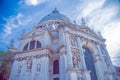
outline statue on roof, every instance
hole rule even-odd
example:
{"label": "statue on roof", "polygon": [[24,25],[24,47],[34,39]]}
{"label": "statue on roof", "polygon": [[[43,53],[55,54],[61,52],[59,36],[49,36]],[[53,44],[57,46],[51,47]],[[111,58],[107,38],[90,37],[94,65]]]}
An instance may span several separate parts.
{"label": "statue on roof", "polygon": [[85,24],[84,18],[80,19],[82,20],[82,25],[86,25]]}
{"label": "statue on roof", "polygon": [[56,7],[52,12],[53,13],[59,13],[59,12]]}
{"label": "statue on roof", "polygon": [[12,39],[9,44],[9,48],[13,48],[14,46],[14,40]]}

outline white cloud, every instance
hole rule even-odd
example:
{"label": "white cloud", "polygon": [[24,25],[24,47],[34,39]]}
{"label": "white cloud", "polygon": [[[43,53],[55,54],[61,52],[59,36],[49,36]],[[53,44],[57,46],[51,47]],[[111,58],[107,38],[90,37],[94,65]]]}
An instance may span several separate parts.
{"label": "white cloud", "polygon": [[[28,17],[27,16],[25,17],[25,16],[23,16],[23,14],[20,13],[18,13],[18,15],[15,16],[12,16],[10,18],[7,19],[3,19],[6,20],[6,24],[4,24],[4,27],[6,27],[4,28],[4,33],[2,34],[2,37],[3,39],[9,36],[9,35],[13,34],[13,30],[17,28],[20,28],[21,26],[26,26],[32,20]],[[26,17],[27,17],[27,18]]]}
{"label": "white cloud", "polygon": [[106,25],[105,29],[103,31],[103,36],[108,40],[106,41],[107,47],[108,49],[111,54],[109,55],[112,57],[116,57],[114,56],[120,55],[120,54],[116,54],[119,52],[120,52],[120,46],[119,48],[120,44],[120,40],[119,42],[120,38],[120,25],[119,21],[114,21]]}
{"label": "white cloud", "polygon": [[88,17],[88,15],[92,15],[94,11],[99,10],[99,8],[101,8],[104,4],[105,0],[89,0],[85,1],[81,1],[78,3],[81,3],[77,5],[75,10],[73,11],[78,14],[75,15],[77,15],[76,18],[77,21],[79,21],[81,17]]}
{"label": "white cloud", "polygon": [[[49,0],[23,0],[24,3],[28,5],[36,6],[37,5],[45,2]],[[22,3],[22,2],[21,1],[21,3]]]}
{"label": "white cloud", "polygon": [[97,10],[94,12],[93,12],[87,16],[89,20],[89,23],[88,21],[89,26],[93,27],[96,31],[102,31],[105,27],[107,22],[108,24],[112,18],[115,17],[116,13],[116,8],[112,7],[110,8],[102,8],[98,10]]}
{"label": "white cloud", "polygon": [[82,13],[82,16],[85,17],[91,14],[92,11],[93,13],[93,11],[98,9],[101,8],[102,5],[104,4],[105,0],[92,0],[92,1],[88,3],[86,0],[86,4],[85,2],[84,6]]}

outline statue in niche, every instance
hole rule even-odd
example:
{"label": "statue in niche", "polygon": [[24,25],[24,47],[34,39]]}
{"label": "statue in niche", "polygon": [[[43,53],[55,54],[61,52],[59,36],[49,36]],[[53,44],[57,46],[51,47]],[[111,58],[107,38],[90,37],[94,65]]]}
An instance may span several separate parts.
{"label": "statue in niche", "polygon": [[75,36],[73,35],[70,36],[71,44],[72,46],[76,46],[77,48],[77,40]]}
{"label": "statue in niche", "polygon": [[30,71],[31,71],[32,65],[32,61],[30,60],[28,60],[27,65],[27,70]]}
{"label": "statue in niche", "polygon": [[80,61],[80,56],[78,55],[78,51],[72,51],[73,55],[72,59],[73,61],[73,67],[76,68],[77,68]]}
{"label": "statue in niche", "polygon": [[39,62],[37,65],[37,72],[40,72],[41,68],[40,70],[41,66]]}
{"label": "statue in niche", "polygon": [[21,73],[22,66],[18,66],[18,73]]}

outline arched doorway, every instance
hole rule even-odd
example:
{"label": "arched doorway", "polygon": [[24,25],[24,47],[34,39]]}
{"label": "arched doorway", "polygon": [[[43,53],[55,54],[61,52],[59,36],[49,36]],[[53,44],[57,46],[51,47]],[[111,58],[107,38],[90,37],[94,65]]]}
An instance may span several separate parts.
{"label": "arched doorway", "polygon": [[85,61],[87,69],[91,71],[90,73],[91,79],[92,80],[98,80],[97,77],[94,64],[92,54],[89,49],[90,48],[84,47],[85,51],[84,50]]}

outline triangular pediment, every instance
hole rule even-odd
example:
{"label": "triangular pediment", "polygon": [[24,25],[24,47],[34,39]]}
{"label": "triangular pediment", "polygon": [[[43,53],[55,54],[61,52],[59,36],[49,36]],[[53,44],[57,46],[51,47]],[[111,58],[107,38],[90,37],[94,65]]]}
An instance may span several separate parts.
{"label": "triangular pediment", "polygon": [[31,30],[31,31],[25,34],[21,37],[20,38],[20,39],[24,39],[37,36],[42,35],[46,32],[42,30],[40,30],[34,29],[36,30]]}

